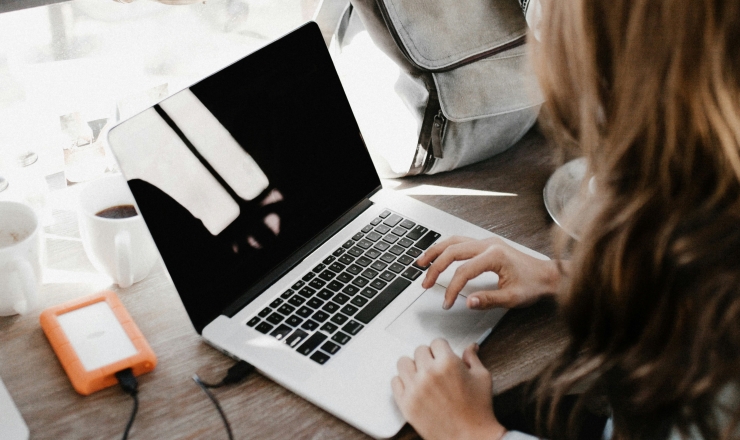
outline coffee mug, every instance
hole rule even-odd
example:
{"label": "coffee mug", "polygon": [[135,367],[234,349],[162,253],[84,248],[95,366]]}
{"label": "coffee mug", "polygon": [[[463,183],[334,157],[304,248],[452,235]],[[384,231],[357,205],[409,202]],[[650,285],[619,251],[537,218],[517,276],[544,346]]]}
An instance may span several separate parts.
{"label": "coffee mug", "polygon": [[126,288],[146,277],[158,259],[158,253],[143,219],[136,210],[135,201],[124,178],[120,175],[108,175],[87,183],[80,193],[78,216],[80,232],[85,252],[95,268],[113,278],[120,287]]}
{"label": "coffee mug", "polygon": [[0,206],[0,316],[7,316],[27,313],[35,309],[40,304],[39,293],[42,277],[41,264],[41,225],[37,215],[32,208],[21,203],[6,201],[1,201]]}

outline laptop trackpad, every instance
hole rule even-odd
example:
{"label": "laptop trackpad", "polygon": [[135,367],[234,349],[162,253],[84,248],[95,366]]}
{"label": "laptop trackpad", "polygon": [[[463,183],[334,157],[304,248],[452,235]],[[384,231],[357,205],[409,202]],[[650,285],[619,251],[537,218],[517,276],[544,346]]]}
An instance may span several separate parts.
{"label": "laptop trackpad", "polygon": [[470,310],[466,306],[466,298],[459,295],[453,306],[448,310],[442,309],[445,287],[436,284],[431,288],[427,290],[385,329],[397,337],[414,345],[429,345],[432,340],[439,337],[447,339],[454,351],[460,353],[466,344],[475,342],[480,335],[471,334],[475,327],[486,315],[487,311]]}

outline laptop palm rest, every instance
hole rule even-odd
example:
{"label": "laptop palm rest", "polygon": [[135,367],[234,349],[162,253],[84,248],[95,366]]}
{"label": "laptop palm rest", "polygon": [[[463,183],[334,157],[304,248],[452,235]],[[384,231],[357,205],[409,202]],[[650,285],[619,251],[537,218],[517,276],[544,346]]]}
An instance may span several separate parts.
{"label": "laptop palm rest", "polygon": [[[488,311],[472,310],[467,308],[465,298],[459,294],[453,306],[448,311],[442,308],[445,287],[436,283],[432,288],[428,289],[420,296],[386,328],[388,332],[413,346],[427,345],[436,338],[445,337],[455,353],[460,354],[467,345],[474,342],[489,329],[495,325],[502,313],[495,313],[496,317],[490,316]],[[483,325],[486,321],[492,321],[487,325]]]}

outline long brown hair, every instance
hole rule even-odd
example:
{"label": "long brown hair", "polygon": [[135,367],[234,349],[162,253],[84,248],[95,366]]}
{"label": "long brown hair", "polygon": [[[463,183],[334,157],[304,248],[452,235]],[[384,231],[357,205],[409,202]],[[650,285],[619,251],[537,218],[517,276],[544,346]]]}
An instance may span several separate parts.
{"label": "long brown hair", "polygon": [[541,376],[539,392],[542,418],[551,435],[571,438],[578,411],[574,412],[568,427],[558,425],[556,415],[563,396],[580,383],[589,383],[589,393],[605,395],[613,411],[614,439],[666,439],[674,429],[686,436],[697,430],[706,439],[737,437],[740,388],[736,388],[735,403],[727,408],[718,403],[722,393],[740,381],[740,0],[545,0],[541,44],[534,43],[534,60],[545,97],[543,124],[561,143],[578,146],[587,158],[596,183],[596,194],[589,199],[590,221],[573,247],[571,268],[562,287],[561,311],[572,337],[559,359]]}

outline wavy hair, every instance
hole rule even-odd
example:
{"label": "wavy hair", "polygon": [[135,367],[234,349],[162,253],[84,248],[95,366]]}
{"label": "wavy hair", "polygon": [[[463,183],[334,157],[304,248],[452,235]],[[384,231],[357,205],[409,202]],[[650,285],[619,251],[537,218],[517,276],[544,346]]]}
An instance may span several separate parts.
{"label": "wavy hair", "polygon": [[[721,406],[721,395],[740,380],[740,0],[545,0],[541,42],[533,44],[533,59],[544,95],[543,126],[563,145],[576,146],[587,158],[597,191],[589,200],[589,220],[572,246],[571,266],[563,282],[560,309],[571,336],[567,349],[541,376],[538,390],[541,421],[551,435],[570,439],[580,411],[574,411],[566,424],[555,417],[563,398],[578,384],[589,383],[587,395],[604,395],[613,410],[614,439],[666,439],[674,429],[684,436],[699,433],[705,439],[738,438],[739,405]],[[740,400],[740,388],[735,388],[734,401]]]}

